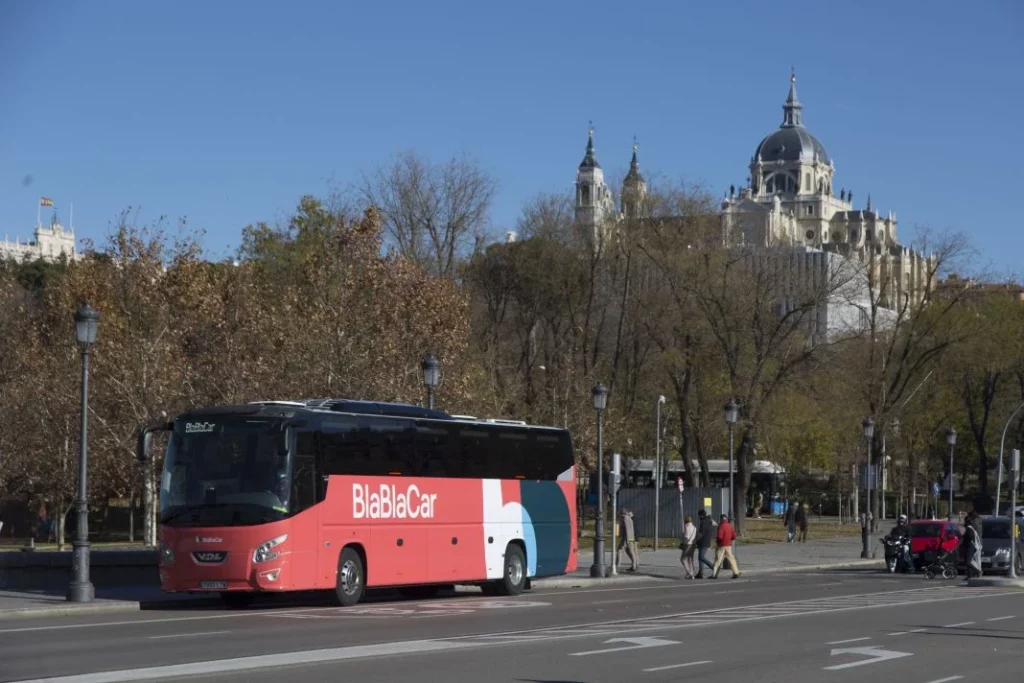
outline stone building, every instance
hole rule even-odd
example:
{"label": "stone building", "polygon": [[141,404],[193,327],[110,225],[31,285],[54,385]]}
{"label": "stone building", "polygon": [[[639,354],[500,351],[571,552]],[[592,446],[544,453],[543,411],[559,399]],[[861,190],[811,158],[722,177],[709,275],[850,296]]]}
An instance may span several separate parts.
{"label": "stone building", "polygon": [[[852,193],[842,188],[837,196],[834,191],[835,163],[821,142],[803,126],[803,107],[796,93],[796,77],[792,75],[781,124],[758,144],[750,160],[748,187],[728,190],[720,206],[723,246],[757,245],[783,250],[797,272],[819,279],[842,268],[858,271],[836,300],[820,313],[820,324],[828,331],[865,326],[871,299],[869,283],[876,293],[879,322],[883,325],[894,318],[894,310],[902,300],[920,301],[929,285],[935,287],[935,261],[899,243],[896,216],[876,210],[869,196],[863,208],[855,208]],[[596,241],[608,239],[627,218],[640,218],[648,188],[638,163],[635,140],[629,173],[623,179],[618,209],[596,158],[591,127],[584,159],[577,169],[575,212],[578,227]]]}
{"label": "stone building", "polygon": [[37,224],[32,241],[23,241],[16,237],[14,241],[10,241],[6,235],[0,243],[0,260],[12,259],[17,261],[42,259],[48,261],[59,261],[62,254],[70,261],[78,258],[78,254],[73,229],[65,230],[54,214],[49,225],[45,227],[41,224]]}
{"label": "stone building", "polygon": [[731,188],[721,207],[725,240],[731,244],[792,245],[834,254],[861,264],[868,270],[880,294],[879,302],[882,307],[896,307],[904,295],[914,302],[922,299],[928,285],[934,286],[934,262],[899,242],[897,220],[893,211],[884,214],[873,207],[870,195],[861,209],[855,207],[852,193],[842,188],[837,197],[834,191],[835,164],[823,145],[803,124],[803,107],[796,94],[796,77],[792,75],[780,127],[761,140],[749,162],[749,185],[738,192]]}

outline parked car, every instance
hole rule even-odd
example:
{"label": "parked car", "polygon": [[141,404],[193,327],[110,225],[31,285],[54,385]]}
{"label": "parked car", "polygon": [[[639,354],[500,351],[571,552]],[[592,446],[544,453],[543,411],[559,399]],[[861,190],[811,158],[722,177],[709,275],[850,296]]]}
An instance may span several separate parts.
{"label": "parked car", "polygon": [[[1011,525],[1010,517],[1005,516],[983,516],[982,521],[982,567],[983,573],[1008,572],[1010,567]],[[1024,551],[1020,546],[1021,538],[1021,531],[1024,527],[1024,523],[1018,517],[1017,526],[1016,573],[1020,575],[1024,566],[1022,559]]]}
{"label": "parked car", "polygon": [[[915,520],[910,523],[911,533],[911,556],[916,570],[920,570],[926,562],[934,560],[934,558],[955,548],[961,543],[964,535],[964,529],[960,524],[943,520]],[[960,560],[957,566],[963,566]]]}

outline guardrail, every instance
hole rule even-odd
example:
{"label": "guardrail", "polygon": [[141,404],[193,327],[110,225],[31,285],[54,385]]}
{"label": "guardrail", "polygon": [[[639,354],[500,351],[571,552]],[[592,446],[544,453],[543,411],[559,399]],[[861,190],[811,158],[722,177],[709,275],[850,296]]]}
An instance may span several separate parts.
{"label": "guardrail", "polygon": [[[0,552],[0,589],[13,590],[50,590],[66,587],[72,573],[72,552],[43,551],[21,552]],[[159,581],[157,554],[155,550],[93,550],[90,554],[90,578],[95,586],[158,585]]]}

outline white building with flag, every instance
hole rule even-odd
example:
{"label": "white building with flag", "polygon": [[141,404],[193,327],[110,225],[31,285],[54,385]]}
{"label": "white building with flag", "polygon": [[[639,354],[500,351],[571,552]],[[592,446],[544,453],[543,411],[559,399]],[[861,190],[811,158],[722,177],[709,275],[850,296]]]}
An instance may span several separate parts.
{"label": "white building with flag", "polygon": [[15,237],[13,242],[6,233],[0,243],[0,260],[33,261],[39,259],[52,262],[60,260],[62,255],[69,261],[77,259],[80,255],[77,251],[73,228],[73,222],[66,231],[59,221],[54,209],[48,226],[42,225],[41,208],[54,206],[53,200],[48,197],[40,197],[37,212],[37,222],[32,240]]}

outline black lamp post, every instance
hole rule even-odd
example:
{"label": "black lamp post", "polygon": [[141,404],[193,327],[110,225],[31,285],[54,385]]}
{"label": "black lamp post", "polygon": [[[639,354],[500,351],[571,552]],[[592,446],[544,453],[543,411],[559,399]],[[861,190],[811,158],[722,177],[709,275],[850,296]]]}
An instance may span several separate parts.
{"label": "black lamp post", "polygon": [[424,383],[427,389],[428,397],[428,408],[434,409],[434,394],[435,390],[440,383],[440,364],[436,356],[431,353],[422,361],[421,366]]}
{"label": "black lamp post", "polygon": [[864,519],[865,521],[862,527],[862,558],[871,558],[871,530],[873,522],[872,507],[871,503],[872,497],[872,442],[874,430],[874,424],[871,418],[865,418],[862,424],[864,436],[866,441],[867,456],[866,481],[867,492],[866,499],[866,504],[867,508]]}
{"label": "black lamp post", "polygon": [[99,314],[87,301],[75,313],[76,338],[82,349],[81,414],[81,429],[78,490],[75,505],[77,517],[76,531],[73,543],[73,575],[68,589],[67,600],[71,602],[90,602],[94,600],[95,594],[94,587],[90,580],[90,574],[87,487],[87,462],[88,366],[90,346],[96,341]]}
{"label": "black lamp post", "polygon": [[[947,432],[947,442],[949,446],[949,461],[948,502],[947,521],[952,521],[953,497],[954,478],[953,469],[953,463],[956,440],[956,432],[954,428],[950,427]],[[1011,516],[1014,514],[1011,511]]]}
{"label": "black lamp post", "polygon": [[603,480],[603,412],[607,406],[607,390],[603,384],[599,383],[592,389],[593,402],[597,415],[597,483],[598,511],[595,528],[594,559],[590,573],[591,577],[604,577],[606,573],[604,560],[605,506]]}
{"label": "black lamp post", "polygon": [[734,400],[730,400],[724,407],[725,415],[725,420],[728,426],[729,440],[729,497],[728,502],[729,516],[730,520],[736,520],[736,515],[734,497],[734,425],[738,421],[739,411],[739,406]]}

